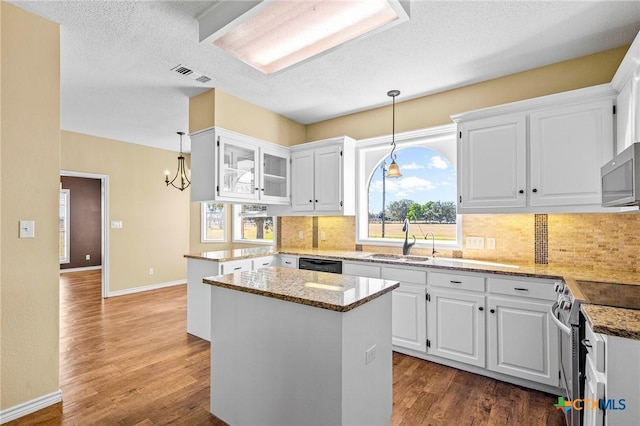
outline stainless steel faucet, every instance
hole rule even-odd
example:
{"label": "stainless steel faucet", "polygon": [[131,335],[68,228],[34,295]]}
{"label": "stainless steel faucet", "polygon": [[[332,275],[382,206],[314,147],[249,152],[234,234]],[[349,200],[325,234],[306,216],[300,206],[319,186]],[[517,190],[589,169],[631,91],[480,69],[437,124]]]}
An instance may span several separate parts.
{"label": "stainless steel faucet", "polygon": [[413,236],[413,242],[411,243],[408,242],[409,224],[409,220],[405,218],[404,223],[402,230],[404,233],[405,231],[405,237],[403,247],[403,255],[407,256],[410,252],[411,248],[415,245],[416,241],[415,235],[411,235]]}
{"label": "stainless steel faucet", "polygon": [[432,239],[432,256],[436,257],[435,256],[435,255],[437,252],[435,249],[435,236],[433,232],[429,232],[425,234],[425,240],[427,240],[429,235],[431,235]]}

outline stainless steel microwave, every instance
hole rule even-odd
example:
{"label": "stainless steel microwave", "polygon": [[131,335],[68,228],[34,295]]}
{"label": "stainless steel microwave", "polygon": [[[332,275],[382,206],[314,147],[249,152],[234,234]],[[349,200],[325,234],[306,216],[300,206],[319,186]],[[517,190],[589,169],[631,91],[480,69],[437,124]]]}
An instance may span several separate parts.
{"label": "stainless steel microwave", "polygon": [[602,198],[602,207],[608,207],[636,206],[640,205],[640,142],[636,142],[625,149],[601,168]]}

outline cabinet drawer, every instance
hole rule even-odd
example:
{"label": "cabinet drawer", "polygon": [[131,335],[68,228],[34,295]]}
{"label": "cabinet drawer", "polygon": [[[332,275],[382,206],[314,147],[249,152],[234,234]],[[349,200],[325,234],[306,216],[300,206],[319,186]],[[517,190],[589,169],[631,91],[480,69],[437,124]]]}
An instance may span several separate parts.
{"label": "cabinet drawer", "polygon": [[585,332],[585,339],[581,344],[585,345],[587,352],[587,358],[593,365],[596,370],[601,373],[605,373],[605,342],[602,336],[593,332],[591,325],[587,324]]}
{"label": "cabinet drawer", "polygon": [[381,278],[383,279],[394,280],[406,283],[426,284],[426,271],[412,270],[408,269],[392,268],[384,267],[382,269]]}
{"label": "cabinet drawer", "polygon": [[343,262],[342,273],[346,275],[351,275],[364,277],[371,278],[380,278],[380,267],[375,265],[367,264],[351,263]]}
{"label": "cabinet drawer", "polygon": [[430,272],[429,283],[431,285],[448,288],[461,289],[481,292],[485,292],[485,283],[483,277],[463,275],[443,273]]}
{"label": "cabinet drawer", "polygon": [[279,263],[281,267],[284,267],[297,269],[298,267],[298,258],[294,256],[280,256],[280,261]]}
{"label": "cabinet drawer", "polygon": [[251,269],[256,270],[258,270],[257,269],[270,266],[274,264],[274,257],[272,256],[268,256],[264,257],[256,258],[252,259],[253,268]]}
{"label": "cabinet drawer", "polygon": [[240,260],[236,260],[223,262],[220,266],[221,274],[228,274],[237,272],[248,271],[252,269],[252,259],[242,259]]}
{"label": "cabinet drawer", "polygon": [[551,282],[542,282],[526,281],[514,279],[493,278],[494,277],[488,279],[488,289],[490,293],[494,293],[521,297],[541,299],[552,300],[556,300],[556,295]]}

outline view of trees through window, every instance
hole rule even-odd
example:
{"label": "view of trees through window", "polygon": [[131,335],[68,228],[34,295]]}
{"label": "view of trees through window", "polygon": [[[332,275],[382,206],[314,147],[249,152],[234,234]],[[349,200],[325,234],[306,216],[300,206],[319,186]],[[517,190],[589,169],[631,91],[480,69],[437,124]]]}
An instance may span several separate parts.
{"label": "view of trees through window", "polygon": [[398,178],[386,178],[386,170],[391,161],[387,157],[374,172],[369,187],[369,216],[368,237],[384,239],[404,239],[402,228],[404,220],[408,218],[411,224],[409,234],[421,239],[429,232],[433,232],[437,241],[456,241],[456,171],[444,155],[433,149],[422,147],[411,147],[397,150],[397,160],[402,176]]}
{"label": "view of trees through window", "polygon": [[263,241],[273,241],[274,236],[273,234],[274,222],[273,217],[267,215],[267,206],[254,204],[234,205],[235,211],[236,223],[234,231],[234,240],[240,240]]}

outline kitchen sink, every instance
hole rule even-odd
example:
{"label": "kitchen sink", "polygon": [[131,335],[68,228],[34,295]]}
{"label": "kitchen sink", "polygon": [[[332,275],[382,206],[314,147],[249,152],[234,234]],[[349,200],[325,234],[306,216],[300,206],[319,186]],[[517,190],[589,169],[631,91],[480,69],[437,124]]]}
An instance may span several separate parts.
{"label": "kitchen sink", "polygon": [[430,258],[426,256],[420,256],[404,255],[394,254],[379,253],[373,254],[368,256],[369,259],[378,260],[394,260],[402,262],[427,262]]}

